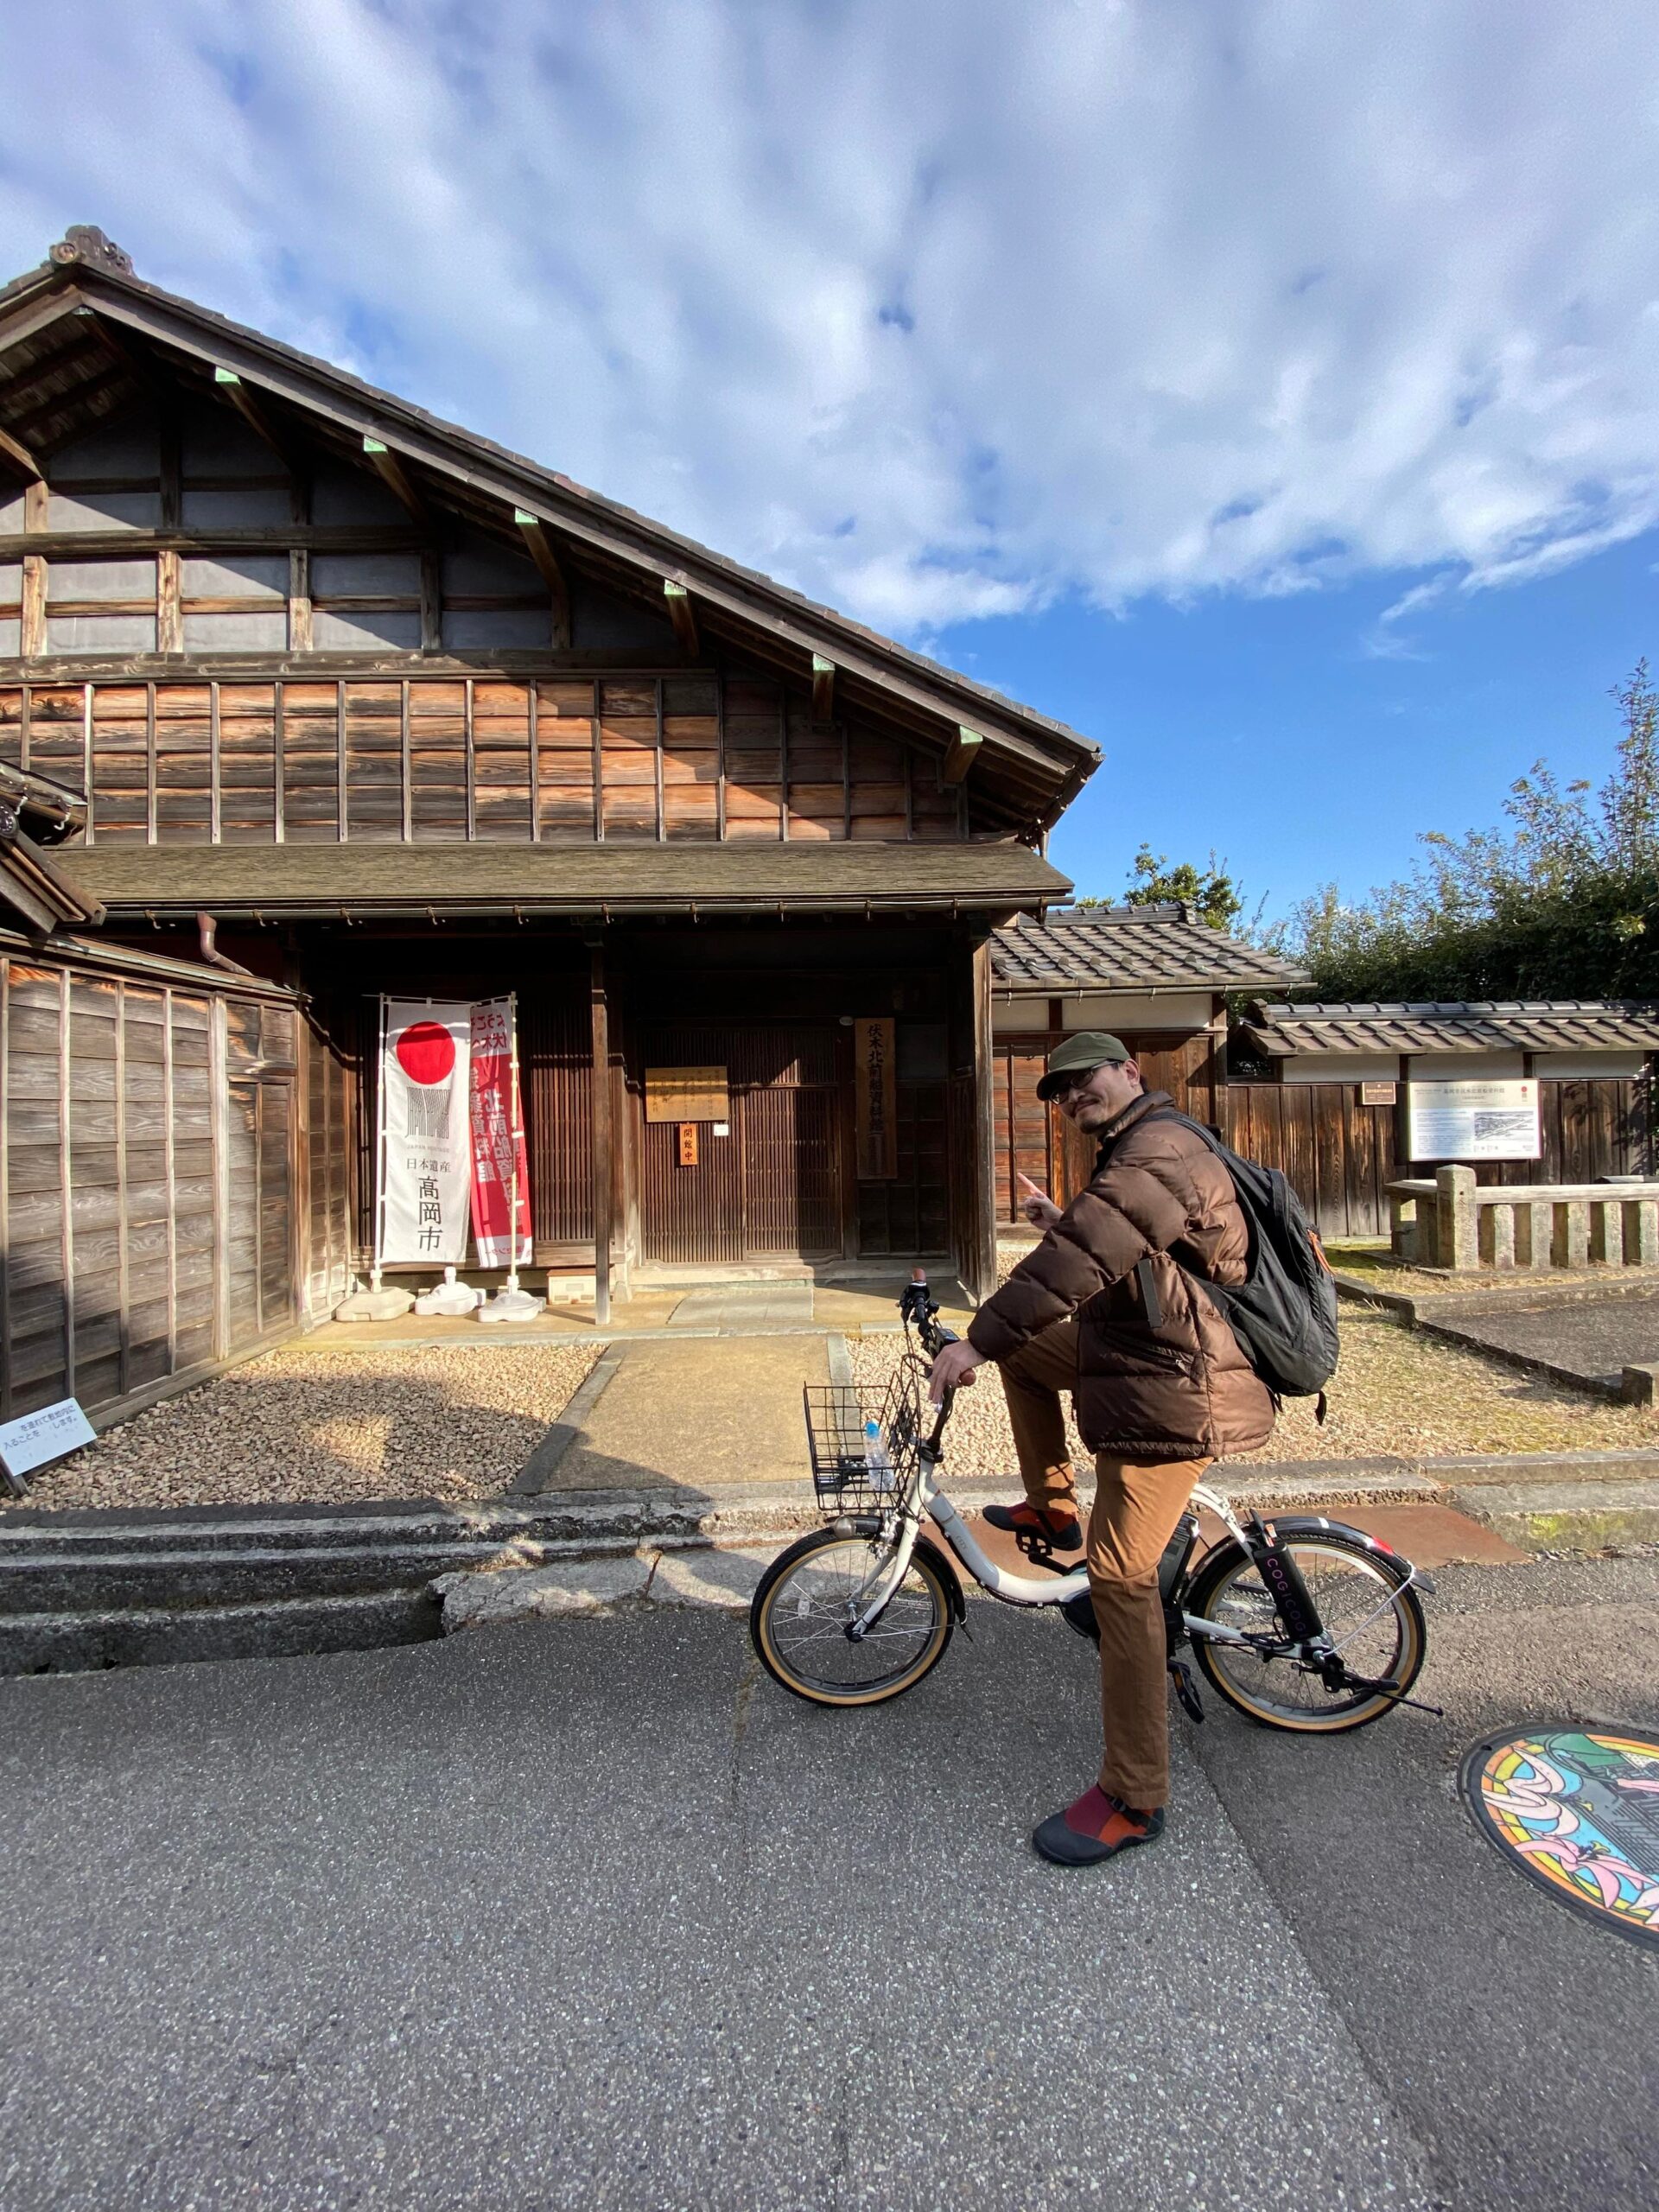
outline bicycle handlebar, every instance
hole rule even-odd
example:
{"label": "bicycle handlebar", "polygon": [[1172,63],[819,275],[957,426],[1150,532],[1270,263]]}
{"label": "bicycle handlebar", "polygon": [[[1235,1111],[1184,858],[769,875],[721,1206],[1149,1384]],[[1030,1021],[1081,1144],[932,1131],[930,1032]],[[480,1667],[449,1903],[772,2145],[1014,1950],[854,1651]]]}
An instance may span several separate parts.
{"label": "bicycle handlebar", "polygon": [[[906,1327],[915,1326],[924,1351],[931,1362],[946,1345],[959,1341],[957,1333],[938,1321],[938,1306],[931,1295],[925,1271],[918,1267],[898,1302]],[[956,1385],[944,1391],[926,1448],[937,1455],[944,1427],[950,1416],[956,1392]]]}

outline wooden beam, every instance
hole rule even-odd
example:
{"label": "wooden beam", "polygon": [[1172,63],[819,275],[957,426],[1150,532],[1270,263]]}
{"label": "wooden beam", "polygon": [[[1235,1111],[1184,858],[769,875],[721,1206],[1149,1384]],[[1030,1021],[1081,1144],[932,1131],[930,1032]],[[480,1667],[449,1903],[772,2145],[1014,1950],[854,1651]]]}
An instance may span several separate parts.
{"label": "wooden beam", "polygon": [[971,955],[971,1029],[974,1058],[974,1147],[976,1160],[973,1223],[966,1243],[978,1280],[963,1285],[978,1302],[988,1298],[995,1291],[997,1278],[995,1181],[996,1165],[995,1084],[996,1073],[993,1033],[991,956],[988,939],[975,947]]}
{"label": "wooden beam", "polygon": [[[910,656],[874,637],[836,640],[836,659],[842,678],[855,677],[878,692],[888,719],[910,718],[923,734],[938,732],[954,683],[910,665]],[[812,652],[824,642],[741,574],[722,565],[699,577],[696,588],[705,614],[715,610],[744,630],[737,641],[753,652],[756,630],[797,654]],[[362,435],[364,401],[308,365],[254,352],[249,345],[245,357],[263,387],[355,438]],[[442,432],[411,422],[397,429],[400,448],[436,474],[454,480],[458,497],[469,489],[515,506],[524,493],[493,455],[484,455],[467,439],[464,459]],[[160,296],[124,289],[100,302],[100,314],[208,365],[230,354],[221,331],[208,339],[198,320]],[[600,499],[562,504],[556,526],[563,536],[634,571],[652,569],[653,549],[642,524]],[[993,712],[988,731],[1000,756],[1033,772],[1031,779],[1052,791],[1054,777],[1074,761],[1080,741],[1066,734],[1027,731],[1016,715]],[[1097,749],[1087,747],[1084,773],[1098,763]],[[11,340],[11,333],[0,320],[0,348]]]}
{"label": "wooden beam", "polygon": [[8,404],[22,400],[54,376],[77,371],[92,363],[107,364],[111,349],[99,326],[89,323],[87,332],[79,340],[30,363],[0,386]]}
{"label": "wooden beam", "polygon": [[435,544],[423,548],[420,556],[420,597],[421,651],[433,653],[442,648],[442,555]]}
{"label": "wooden beam", "polygon": [[0,458],[29,481],[41,480],[42,473],[37,461],[26,447],[3,429],[0,429]]}
{"label": "wooden beam", "polygon": [[965,781],[984,741],[982,734],[964,726],[958,726],[956,735],[949,746],[941,770],[942,781],[947,785],[957,785]]}
{"label": "wooden beam", "polygon": [[406,509],[418,522],[426,523],[429,519],[424,501],[397,454],[379,440],[365,435],[362,442],[362,450],[366,459]]}
{"label": "wooden beam", "polygon": [[162,653],[181,653],[184,648],[181,582],[181,563],[178,552],[163,550],[157,557],[156,650]]}
{"label": "wooden beam", "polygon": [[216,366],[213,372],[213,386],[233,407],[256,436],[273,453],[291,475],[298,476],[303,473],[291,447],[277,429],[256,395],[235,372]]}
{"label": "wooden beam", "polygon": [[22,657],[30,658],[44,656],[46,650],[47,563],[39,555],[28,555],[22,560],[20,649]]}
{"label": "wooden beam", "polygon": [[679,644],[688,658],[696,658],[700,650],[696,620],[690,594],[685,586],[671,580],[664,582],[664,592],[668,613]]}
{"label": "wooden beam", "polygon": [[41,425],[54,420],[95,397],[100,397],[130,378],[131,373],[124,361],[117,361],[102,373],[79,382],[38,403],[10,420],[14,435],[29,435]]}
{"label": "wooden beam", "polygon": [[83,294],[73,289],[37,297],[33,305],[21,308],[0,321],[0,353],[22,344],[41,331],[67,316],[90,313]]}
{"label": "wooden beam", "polygon": [[566,577],[544,524],[538,516],[515,507],[512,517],[533,562],[550,593],[553,613],[553,645],[556,649],[569,649],[571,642],[570,595]]}
{"label": "wooden beam", "polygon": [[590,1111],[595,1276],[594,1319],[596,1328],[609,1325],[611,1300],[611,1249],[613,1224],[609,1013],[604,951],[600,943],[590,940]]}
{"label": "wooden beam", "polygon": [[836,669],[833,662],[815,653],[812,657],[812,719],[817,723],[828,723],[834,719],[834,689]]}

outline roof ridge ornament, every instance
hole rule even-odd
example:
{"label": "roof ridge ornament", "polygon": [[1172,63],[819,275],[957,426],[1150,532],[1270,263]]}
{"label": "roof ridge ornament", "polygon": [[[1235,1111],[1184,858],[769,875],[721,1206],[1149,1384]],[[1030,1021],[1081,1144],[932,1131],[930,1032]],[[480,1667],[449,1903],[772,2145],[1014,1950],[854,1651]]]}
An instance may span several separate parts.
{"label": "roof ridge ornament", "polygon": [[49,248],[49,259],[57,265],[85,264],[119,276],[132,277],[135,274],[133,261],[126,251],[113,243],[99,227],[85,225],[70,225],[63,238]]}

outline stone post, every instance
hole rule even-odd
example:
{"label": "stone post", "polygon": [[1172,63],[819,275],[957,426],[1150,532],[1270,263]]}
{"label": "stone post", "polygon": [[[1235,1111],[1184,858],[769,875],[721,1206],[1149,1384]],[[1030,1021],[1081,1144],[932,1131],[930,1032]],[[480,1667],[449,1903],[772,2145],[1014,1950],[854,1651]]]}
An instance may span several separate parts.
{"label": "stone post", "polygon": [[1590,1258],[1589,1205],[1584,1198],[1569,1198],[1557,1206],[1554,1234],[1552,1240],[1552,1261],[1555,1266],[1573,1270],[1586,1268]]}
{"label": "stone post", "polygon": [[1439,1266],[1457,1270],[1472,1270],[1479,1266],[1478,1225],[1477,1181],[1474,1171],[1465,1165],[1443,1165],[1435,1172],[1436,1258]]}

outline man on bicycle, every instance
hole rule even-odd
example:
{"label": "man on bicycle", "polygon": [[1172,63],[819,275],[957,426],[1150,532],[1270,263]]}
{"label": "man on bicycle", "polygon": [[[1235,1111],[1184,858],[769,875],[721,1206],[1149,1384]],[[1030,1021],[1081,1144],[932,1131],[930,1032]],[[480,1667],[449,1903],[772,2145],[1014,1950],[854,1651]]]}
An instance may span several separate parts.
{"label": "man on bicycle", "polygon": [[1078,1430],[1095,1456],[1096,1490],[1085,1546],[1094,1625],[1099,1635],[1105,1751],[1096,1785],[1036,1828],[1032,1841],[1043,1857],[1066,1866],[1094,1865],[1162,1834],[1167,1791],[1166,1644],[1156,1571],[1196,1482],[1214,1459],[1262,1446],[1273,1431],[1274,1404],[1202,1281],[1238,1285],[1247,1275],[1249,1231],[1227,1170],[1194,1132],[1172,1118],[1167,1094],[1145,1091],[1138,1067],[1120,1039],[1104,1032],[1081,1032],[1052,1052],[1037,1091],[1100,1145],[1090,1181],[1064,1211],[1033,1185],[1024,1210],[1046,1235],[976,1316],[964,1341],[946,1346],[932,1365],[933,1398],[990,1360],[1001,1374],[1026,1497],[1019,1505],[988,1509],[987,1521],[1063,1550],[1084,1542],[1059,1394],[1071,1391]]}

